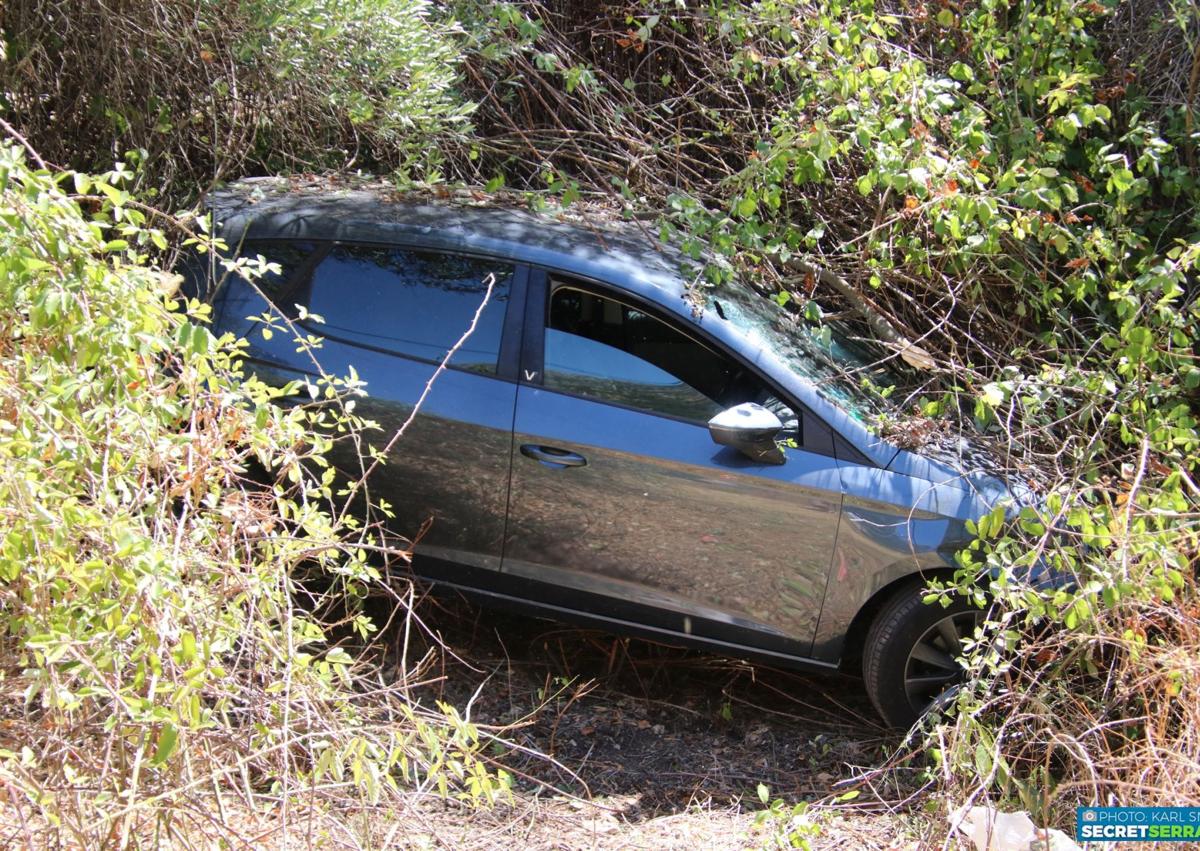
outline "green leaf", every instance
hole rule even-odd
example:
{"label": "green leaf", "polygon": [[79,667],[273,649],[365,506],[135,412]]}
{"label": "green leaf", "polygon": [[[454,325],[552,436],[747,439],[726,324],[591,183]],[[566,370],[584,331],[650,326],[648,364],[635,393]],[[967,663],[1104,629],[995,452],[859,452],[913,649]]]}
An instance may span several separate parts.
{"label": "green leaf", "polygon": [[1109,191],[1125,192],[1132,187],[1134,180],[1134,174],[1127,168],[1118,168],[1112,172],[1108,182]]}
{"label": "green leaf", "polygon": [[1078,132],[1077,124],[1066,117],[1061,117],[1054,120],[1054,128],[1057,133],[1068,141],[1073,141],[1076,139]]}
{"label": "green leaf", "polygon": [[989,405],[990,407],[995,408],[1003,404],[1005,397],[1004,391],[995,383],[990,383],[984,386],[981,397],[985,404]]}
{"label": "green leaf", "polygon": [[196,642],[195,637],[191,632],[185,631],[180,635],[180,658],[185,663],[191,662],[196,656]]}
{"label": "green leaf", "polygon": [[980,779],[990,776],[993,765],[993,759],[990,751],[982,742],[976,745],[974,760],[976,770]]}
{"label": "green leaf", "polygon": [[149,763],[154,767],[159,767],[166,763],[175,750],[178,740],[178,730],[171,722],[166,722],[163,726],[158,738],[155,752]]}
{"label": "green leaf", "polygon": [[209,350],[210,335],[206,328],[200,327],[194,327],[191,336],[191,348],[197,354],[202,356],[207,354]]}

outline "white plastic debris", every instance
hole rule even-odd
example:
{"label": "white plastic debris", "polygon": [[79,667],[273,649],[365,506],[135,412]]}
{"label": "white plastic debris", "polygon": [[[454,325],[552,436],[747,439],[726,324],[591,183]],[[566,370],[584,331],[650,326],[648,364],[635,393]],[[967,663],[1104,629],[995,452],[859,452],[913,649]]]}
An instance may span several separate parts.
{"label": "white plastic debris", "polygon": [[957,829],[972,842],[976,851],[1082,851],[1079,845],[1061,830],[1038,828],[1026,812],[1005,813],[983,805],[956,810],[950,821],[952,829]]}

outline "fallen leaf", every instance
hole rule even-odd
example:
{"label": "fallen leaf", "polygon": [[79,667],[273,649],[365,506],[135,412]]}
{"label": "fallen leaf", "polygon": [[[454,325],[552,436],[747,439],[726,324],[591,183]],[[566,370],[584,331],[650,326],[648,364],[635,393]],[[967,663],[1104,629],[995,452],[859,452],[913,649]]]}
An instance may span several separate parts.
{"label": "fallen leaf", "polygon": [[901,357],[906,363],[915,368],[926,370],[930,370],[934,368],[935,362],[932,356],[923,349],[918,346],[910,344],[899,352]]}

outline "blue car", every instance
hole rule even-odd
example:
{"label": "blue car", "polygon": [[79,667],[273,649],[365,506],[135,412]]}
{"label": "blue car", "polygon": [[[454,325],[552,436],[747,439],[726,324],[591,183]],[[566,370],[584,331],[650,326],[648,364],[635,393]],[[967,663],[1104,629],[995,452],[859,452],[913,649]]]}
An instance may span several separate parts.
{"label": "blue car", "polygon": [[[927,581],[953,572],[954,554],[972,539],[964,527],[1006,494],[999,481],[961,460],[929,457],[895,446],[871,427],[886,403],[868,387],[892,383],[885,366],[829,324],[816,331],[768,299],[731,287],[700,296],[684,277],[682,257],[632,224],[569,223],[525,211],[458,201],[416,200],[379,188],[342,189],[253,178],[209,198],[219,234],[236,254],[265,257],[279,267],[253,286],[235,274],[205,281],[216,333],[230,331],[249,340],[247,368],[274,385],[356,370],[367,386],[356,412],[383,425],[383,442],[408,417],[437,366],[454,351],[405,435],[370,479],[371,492],[395,506],[394,531],[416,539],[413,566],[417,574],[501,605],[628,634],[791,667],[860,673],[872,701],[888,724],[908,726],[957,680],[961,639],[972,633],[981,613],[963,601],[947,608],[921,603]],[[300,332],[324,338],[319,349],[300,353],[290,334],[262,335],[254,318],[268,311],[287,317]],[[362,460],[348,443],[332,452],[335,465],[360,472]]]}

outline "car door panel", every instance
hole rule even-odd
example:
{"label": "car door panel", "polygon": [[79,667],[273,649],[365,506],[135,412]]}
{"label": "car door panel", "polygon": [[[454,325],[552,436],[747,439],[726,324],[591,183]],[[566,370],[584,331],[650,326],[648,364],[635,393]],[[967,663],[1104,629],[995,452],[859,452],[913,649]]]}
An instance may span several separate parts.
{"label": "car door panel", "polygon": [[761,633],[759,643],[773,644],[782,652],[806,654],[814,634],[837,530],[841,496],[835,459],[792,448],[783,466],[756,465],[734,451],[716,446],[703,425],[646,413],[524,384],[518,390],[513,446],[540,445],[582,456],[586,465],[555,469],[515,452],[503,570],[508,573],[672,612],[674,631],[724,641],[730,628]]}
{"label": "car door panel", "polygon": [[[409,256],[435,263],[440,255],[422,254],[400,247],[322,245],[305,249],[317,252],[314,260],[304,261],[293,244],[248,245],[247,251],[283,259],[284,272],[293,267],[302,280],[269,280],[270,287],[253,288],[234,278],[217,302],[220,329],[233,331],[249,340],[247,369],[274,387],[293,381],[315,382],[321,371],[334,378],[355,374],[365,383],[366,396],[353,398],[355,414],[377,423],[380,428],[336,436],[328,458],[348,479],[357,479],[372,464],[368,447],[383,449],[407,421],[452,343],[465,331],[481,297],[463,291],[477,277],[473,266],[461,282],[451,273],[446,280],[423,279],[419,263],[406,263]],[[367,483],[367,494],[374,502],[385,498],[395,515],[387,524],[392,531],[415,541],[415,555],[494,571],[500,568],[508,491],[512,421],[516,395],[515,372],[526,269],[500,263],[505,272],[485,310],[495,310],[487,329],[462,344],[453,363],[464,365],[443,370],[384,463],[374,469]],[[377,310],[359,323],[359,299],[379,298],[394,282],[432,307],[410,313]],[[277,315],[276,330],[266,336],[251,318],[269,312]],[[318,348],[296,352],[295,334],[323,337]],[[491,263],[446,255],[449,263]],[[292,402],[316,404],[302,389]],[[313,308],[306,314],[293,311],[294,302]],[[439,311],[445,328],[430,326]],[[413,357],[390,350],[393,345],[414,353]],[[329,322],[309,314],[329,314]],[[504,318],[513,304],[512,323]]]}
{"label": "car door panel", "polygon": [[[438,376],[420,409],[383,463],[372,472],[367,485],[372,498],[385,497],[396,514],[388,527],[416,541],[415,554],[491,569],[499,569],[508,489],[512,419],[516,388],[513,382],[448,369]],[[380,429],[362,433],[363,442],[381,450],[404,424],[437,366],[327,340],[321,352],[322,365],[332,374],[345,374],[352,365],[367,385],[368,396],[358,400],[354,412],[379,424]],[[360,463],[360,447],[348,438],[340,439],[329,457],[352,477],[372,462],[367,455]]]}

